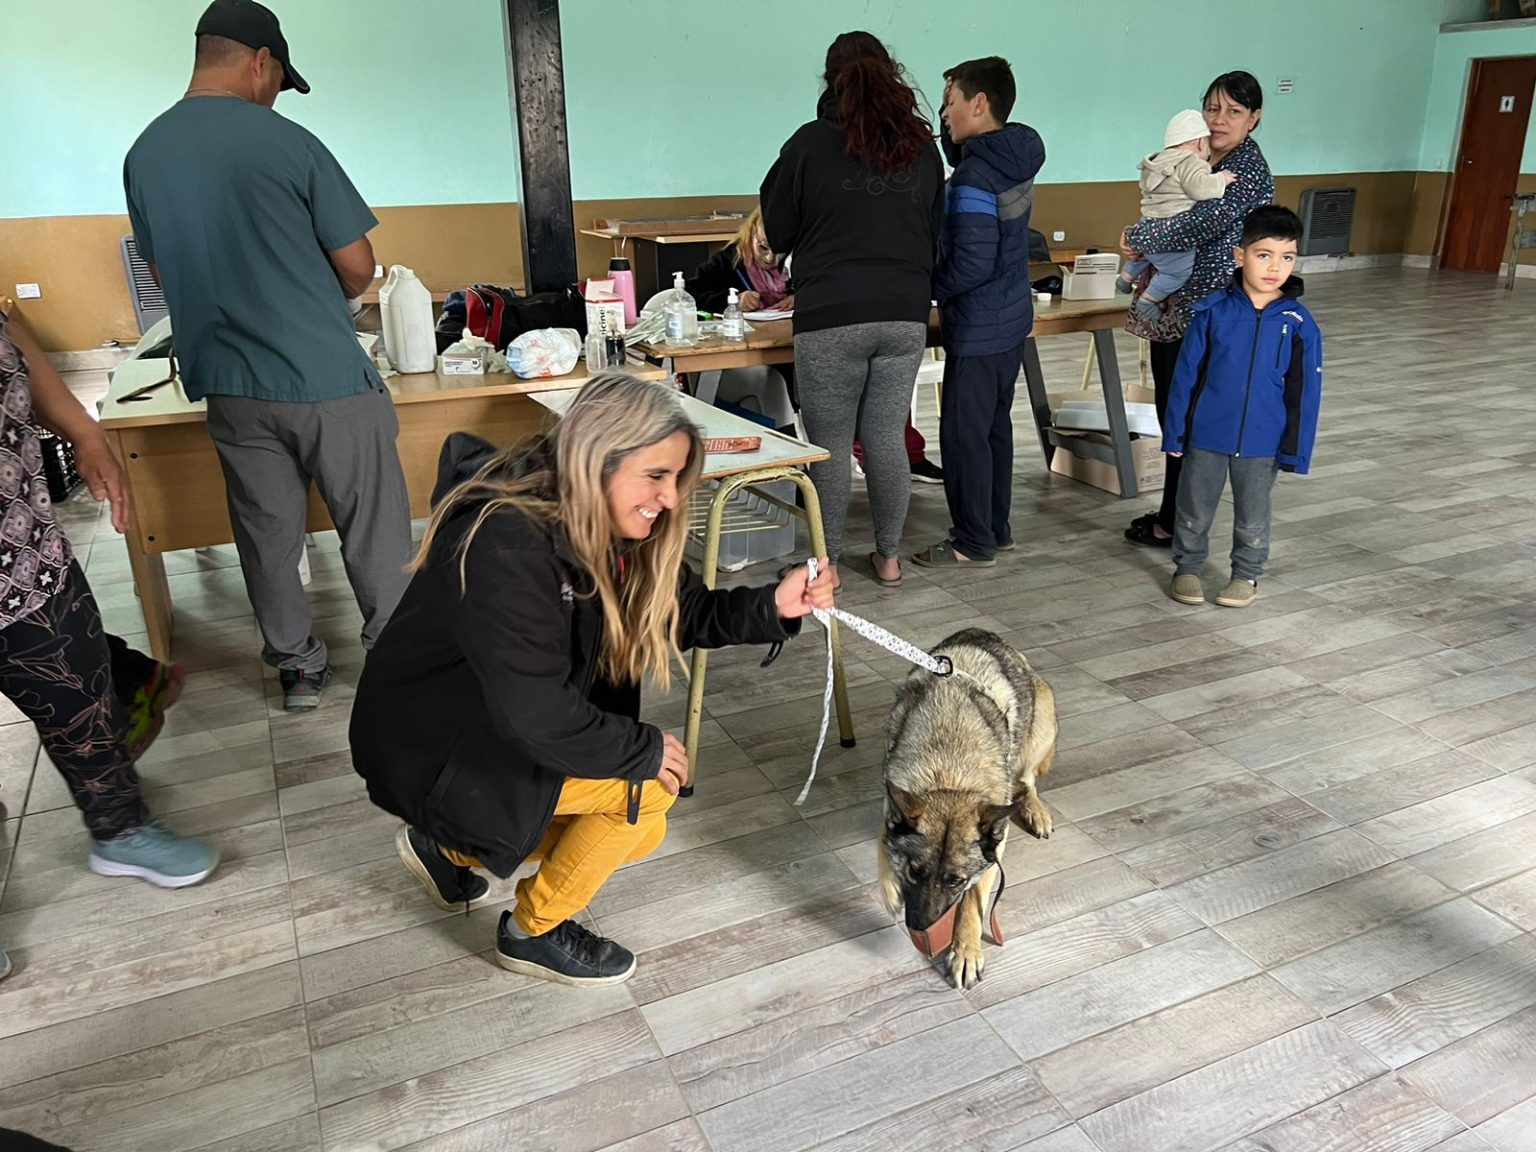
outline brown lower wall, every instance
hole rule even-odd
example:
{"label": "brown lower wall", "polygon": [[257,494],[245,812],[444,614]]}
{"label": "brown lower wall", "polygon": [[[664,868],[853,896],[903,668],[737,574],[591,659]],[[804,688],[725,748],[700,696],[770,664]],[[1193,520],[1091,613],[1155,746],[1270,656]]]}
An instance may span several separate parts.
{"label": "brown lower wall", "polygon": [[[126,215],[0,219],[0,296],[12,294],[18,282],[40,283],[43,298],[18,304],[46,347],[53,350],[89,349],[111,339],[132,343],[138,334],[117,244],[128,228]],[[430,287],[449,288],[479,281],[522,286],[523,272],[519,208],[515,203],[379,207],[380,226],[371,236],[380,264],[409,264]],[[1447,174],[1411,171],[1278,177],[1277,199],[1293,208],[1308,187],[1355,186],[1358,190],[1352,249],[1358,254],[1431,253],[1435,250],[1448,182]],[[1066,231],[1065,248],[1114,247],[1120,230],[1137,217],[1138,193],[1134,182],[1038,185],[1032,223],[1043,232]],[[578,229],[601,216],[662,216],[704,213],[712,209],[750,209],[752,196],[577,201],[574,209]],[[602,273],[613,250],[611,241],[578,235],[578,268],[583,277]],[[1522,176],[1522,191],[1536,190],[1536,173]]]}

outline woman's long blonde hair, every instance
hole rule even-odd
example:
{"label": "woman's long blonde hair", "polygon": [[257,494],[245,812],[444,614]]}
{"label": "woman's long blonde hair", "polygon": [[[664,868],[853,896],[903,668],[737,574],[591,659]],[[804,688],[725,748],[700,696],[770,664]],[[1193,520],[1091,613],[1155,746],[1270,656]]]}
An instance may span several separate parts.
{"label": "woman's long blonde hair", "polygon": [[760,206],[754,208],[739,230],[734,243],[736,250],[736,259],[739,266],[746,267],[757,263],[755,234],[762,226],[762,212]]}
{"label": "woman's long blonde hair", "polygon": [[[531,449],[527,442],[499,453],[474,476],[451,490],[433,513],[412,569],[422,568],[443,524],[466,504],[481,504],[457,548],[461,591],[466,589],[466,556],[475,535],[490,516],[511,509],[542,523],[558,521],[580,566],[589,574],[606,623],[599,669],[613,683],[638,683],[647,676],[664,690],[670,687],[671,661],[680,660],[678,584],[687,530],[687,505],[699,482],[704,456],[702,441],[675,393],[662,384],[619,373],[603,373],[591,378],[545,437],[554,462],[510,480],[505,474],[509,461]],[[646,540],[621,541],[611,518],[606,484],[627,456],[680,432],[688,434],[688,460],[677,480],[678,508],[661,512]],[[621,548],[626,571],[621,582],[618,572]]]}

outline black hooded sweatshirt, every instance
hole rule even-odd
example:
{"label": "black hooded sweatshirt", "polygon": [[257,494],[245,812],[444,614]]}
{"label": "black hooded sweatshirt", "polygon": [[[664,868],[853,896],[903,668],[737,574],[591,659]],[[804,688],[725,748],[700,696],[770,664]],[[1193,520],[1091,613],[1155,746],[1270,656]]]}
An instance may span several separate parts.
{"label": "black hooded sweatshirt", "polygon": [[802,126],[785,144],[760,189],[766,239],[775,252],[790,253],[795,287],[794,331],[798,333],[869,322],[928,321],[932,296],[931,282],[944,210],[944,181],[937,147],[924,148],[913,171],[885,175],[848,156],[834,96],[826,91],[818,104],[818,118]]}

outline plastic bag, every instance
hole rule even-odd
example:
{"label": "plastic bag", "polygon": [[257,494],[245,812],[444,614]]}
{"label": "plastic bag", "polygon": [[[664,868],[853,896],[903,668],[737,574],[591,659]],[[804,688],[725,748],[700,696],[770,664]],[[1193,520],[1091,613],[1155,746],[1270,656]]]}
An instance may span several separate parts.
{"label": "plastic bag", "polygon": [[523,379],[552,377],[566,374],[574,369],[581,352],[581,338],[575,328],[543,328],[522,333],[509,344],[506,353],[507,362],[512,371]]}

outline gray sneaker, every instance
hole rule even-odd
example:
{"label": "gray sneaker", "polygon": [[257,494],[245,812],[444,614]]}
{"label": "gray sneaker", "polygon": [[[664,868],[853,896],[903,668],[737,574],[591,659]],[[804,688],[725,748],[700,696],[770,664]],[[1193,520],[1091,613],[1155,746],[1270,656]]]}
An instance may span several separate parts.
{"label": "gray sneaker", "polygon": [[153,820],[138,829],[111,840],[93,840],[88,862],[91,871],[104,876],[129,876],[143,879],[160,887],[177,888],[194,885],[207,878],[217,867],[219,854],[208,841],[178,835]]}
{"label": "gray sneaker", "polygon": [[320,703],[323,692],[331,677],[331,671],[328,666],[317,673],[307,673],[301,670],[280,670],[279,678],[283,693],[285,711],[304,711],[316,709]]}

